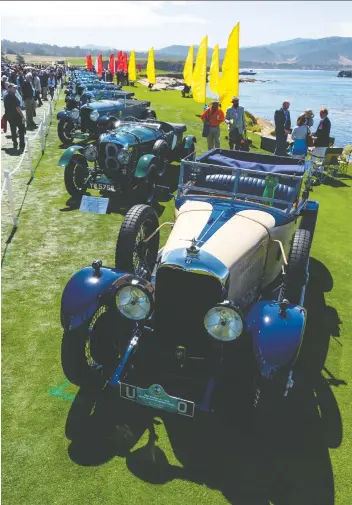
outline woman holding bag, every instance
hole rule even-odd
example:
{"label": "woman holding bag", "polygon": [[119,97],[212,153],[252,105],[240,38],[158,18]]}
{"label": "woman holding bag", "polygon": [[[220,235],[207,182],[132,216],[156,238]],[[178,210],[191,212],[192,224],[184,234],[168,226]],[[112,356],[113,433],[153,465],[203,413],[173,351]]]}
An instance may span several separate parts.
{"label": "woman holding bag", "polygon": [[208,151],[214,148],[220,148],[220,124],[225,121],[225,117],[223,111],[219,107],[219,101],[215,99],[212,102],[211,106],[206,109],[201,116],[201,118],[204,124],[202,136],[207,138],[208,146]]}

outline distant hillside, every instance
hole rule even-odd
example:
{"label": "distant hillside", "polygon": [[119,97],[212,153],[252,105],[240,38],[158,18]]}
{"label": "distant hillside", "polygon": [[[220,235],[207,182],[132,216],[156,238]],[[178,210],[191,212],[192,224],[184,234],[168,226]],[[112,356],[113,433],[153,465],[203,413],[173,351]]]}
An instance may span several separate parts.
{"label": "distant hillside", "polygon": [[[242,68],[254,67],[259,68],[317,68],[336,69],[352,67],[352,37],[329,37],[320,39],[297,39],[253,47],[243,47],[240,51],[240,64]],[[80,47],[62,47],[54,45],[22,42],[15,42],[7,40],[2,40],[2,52],[10,54],[31,54],[39,56],[68,57],[84,57],[89,52],[94,56],[102,52],[105,59],[111,52],[115,53],[120,49],[114,48],[100,47],[95,45]],[[156,61],[173,62],[172,66],[177,66],[180,70],[187,55],[189,47],[181,45],[173,45],[154,50]],[[148,51],[135,53],[138,59],[147,59]],[[225,51],[223,47],[220,51],[220,60],[224,58]],[[213,48],[208,48],[209,64]],[[125,48],[119,48],[129,53]],[[195,46],[195,53],[198,47]]]}

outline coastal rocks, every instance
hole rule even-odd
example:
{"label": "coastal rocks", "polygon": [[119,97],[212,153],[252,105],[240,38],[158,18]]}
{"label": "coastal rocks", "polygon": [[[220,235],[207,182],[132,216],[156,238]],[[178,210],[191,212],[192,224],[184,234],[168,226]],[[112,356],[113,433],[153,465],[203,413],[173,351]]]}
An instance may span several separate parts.
{"label": "coastal rocks", "polygon": [[[178,79],[173,77],[163,77],[158,75],[156,81],[157,82],[153,85],[152,90],[158,91],[163,90],[179,90],[183,89],[184,85],[184,81],[182,79]],[[149,82],[147,78],[143,78],[138,81],[138,82],[144,86],[148,86]]]}
{"label": "coastal rocks", "polygon": [[352,70],[350,71],[340,71],[337,76],[338,77],[343,77],[352,78]]}
{"label": "coastal rocks", "polygon": [[[182,90],[184,86],[184,79],[177,77],[182,74],[180,74],[165,76],[159,74],[156,79],[156,83],[153,85],[152,89],[153,91],[168,90]],[[240,78],[239,81],[240,83],[253,82],[271,82],[271,80],[261,80],[253,78]],[[137,81],[144,86],[148,86],[149,82],[146,77],[142,77]]]}

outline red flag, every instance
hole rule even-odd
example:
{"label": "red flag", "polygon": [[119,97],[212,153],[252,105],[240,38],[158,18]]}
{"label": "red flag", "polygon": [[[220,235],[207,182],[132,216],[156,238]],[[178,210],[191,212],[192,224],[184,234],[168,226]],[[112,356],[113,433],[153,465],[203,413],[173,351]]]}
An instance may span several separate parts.
{"label": "red flag", "polygon": [[115,54],[111,54],[110,56],[109,65],[109,69],[112,75],[114,75],[115,68],[114,55]]}
{"label": "red flag", "polygon": [[127,73],[128,71],[128,58],[127,53],[124,53],[123,56],[123,72]]}
{"label": "red flag", "polygon": [[93,67],[92,60],[92,58],[90,54],[86,56],[86,66],[89,71],[92,71]]}
{"label": "red flag", "polygon": [[102,54],[99,54],[98,57],[98,69],[97,71],[98,75],[102,76],[103,74],[103,67]]}
{"label": "red flag", "polygon": [[117,69],[119,71],[123,71],[123,55],[122,51],[120,51],[118,52]]}

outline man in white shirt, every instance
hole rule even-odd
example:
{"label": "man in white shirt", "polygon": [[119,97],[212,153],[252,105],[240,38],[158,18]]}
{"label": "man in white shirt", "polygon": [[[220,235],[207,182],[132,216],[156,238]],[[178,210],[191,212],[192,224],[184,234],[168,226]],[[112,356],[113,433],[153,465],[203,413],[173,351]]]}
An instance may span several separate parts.
{"label": "man in white shirt", "polygon": [[232,106],[228,108],[226,112],[225,121],[228,126],[228,130],[229,146],[231,150],[235,147],[236,151],[241,149],[241,142],[243,134],[246,133],[246,126],[244,110],[243,106],[239,106],[239,97],[232,97]]}

